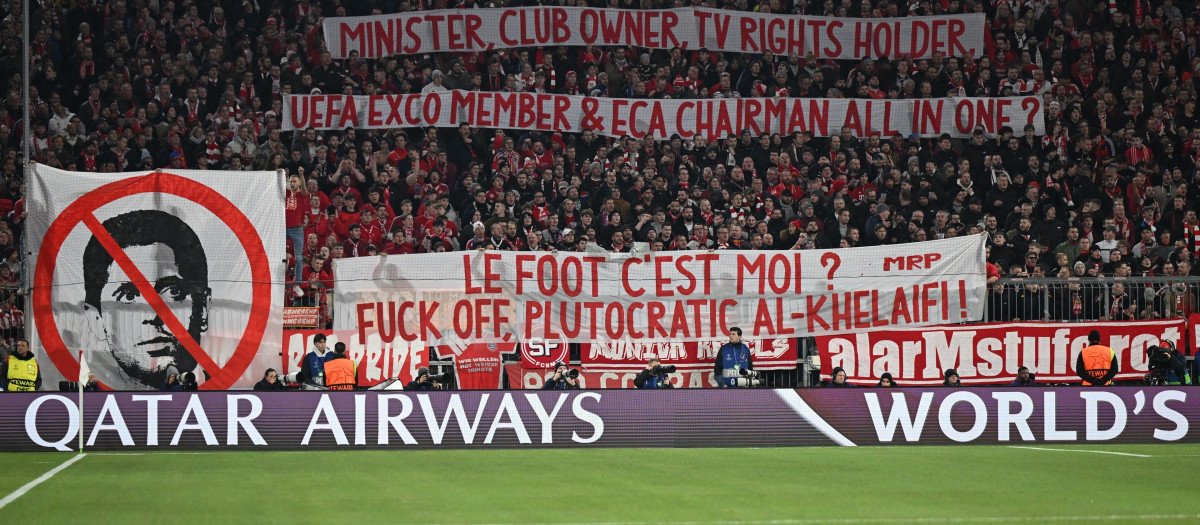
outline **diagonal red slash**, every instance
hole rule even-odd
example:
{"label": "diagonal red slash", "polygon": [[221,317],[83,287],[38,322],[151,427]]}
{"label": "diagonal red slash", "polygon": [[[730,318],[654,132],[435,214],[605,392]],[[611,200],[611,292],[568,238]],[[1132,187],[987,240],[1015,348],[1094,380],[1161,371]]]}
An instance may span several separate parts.
{"label": "diagonal red slash", "polygon": [[146,300],[154,311],[203,369],[210,374],[220,369],[193,338],[190,333],[177,318],[158,293],[114,239],[93,214],[83,215],[82,220],[98,241],[114,260]]}

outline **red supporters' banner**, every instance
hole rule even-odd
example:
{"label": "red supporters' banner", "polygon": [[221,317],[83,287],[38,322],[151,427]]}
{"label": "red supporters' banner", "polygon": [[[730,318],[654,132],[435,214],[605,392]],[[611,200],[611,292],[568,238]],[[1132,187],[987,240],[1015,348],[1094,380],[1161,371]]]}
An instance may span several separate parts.
{"label": "red supporters' banner", "polygon": [[685,139],[701,136],[709,139],[723,138],[749,129],[753,134],[811,132],[817,136],[838,135],[845,126],[855,137],[904,135],[968,137],[978,125],[991,137],[1007,126],[1017,135],[1023,135],[1025,125],[1032,124],[1036,135],[1046,134],[1042,104],[1039,97],[913,99],[892,100],[784,98],[672,99],[632,99],[529,93],[483,92],[457,90],[416,94],[372,95],[289,95],[284,98],[283,131],[311,128],[320,130],[409,128],[414,127],[454,127],[464,123],[481,128],[513,128],[568,132],[590,130],[603,135],[666,138],[676,134]]}
{"label": "red supporters' banner", "polygon": [[454,363],[457,388],[461,390],[498,389],[502,388],[502,354],[516,352],[515,343],[473,343],[461,347],[453,346],[441,347],[437,350],[440,359],[451,359]]}
{"label": "red supporters' banner", "polygon": [[523,365],[528,368],[540,368],[547,369],[554,368],[557,362],[567,362],[569,357],[569,349],[568,342],[564,340],[550,340],[534,336],[521,346],[521,357]]}
{"label": "red supporters' banner", "polygon": [[[726,340],[684,343],[680,342],[645,343],[638,341],[626,341],[587,343],[581,345],[581,364],[589,371],[630,371],[637,372],[644,368],[650,358],[659,358],[664,365],[673,365],[682,370],[695,371],[712,370],[718,351]],[[763,370],[780,369],[794,369],[797,365],[797,349],[796,340],[791,338],[778,338],[763,340],[746,340],[745,342],[751,351],[754,368]]]}
{"label": "red supporters' banner", "polygon": [[1026,366],[1039,382],[1081,382],[1075,371],[1075,359],[1086,345],[1090,330],[1099,330],[1102,344],[1112,347],[1119,358],[1119,372],[1115,379],[1141,379],[1148,371],[1145,356],[1146,348],[1164,341],[1181,342],[1187,328],[1184,319],[1162,321],[1107,322],[1085,324],[1077,323],[1000,323],[870,331],[856,334],[816,337],[821,359],[821,378],[828,379],[834,367],[841,367],[846,371],[849,382],[864,385],[877,383],[884,372],[890,372],[900,386],[941,385],[945,369],[955,368],[963,384],[1007,384],[1015,379],[1019,367]]}
{"label": "red supporters' banner", "polygon": [[886,326],[943,324],[981,319],[985,305],[984,235],[907,244],[830,250],[770,251],[678,251],[641,254],[609,253],[479,251],[334,259],[334,329],[352,331],[360,340],[419,341],[432,345],[486,342],[520,342],[537,338],[578,342],[630,341],[649,342],[694,342],[724,339],[732,327],[740,327],[748,339],[794,338],[809,335],[854,332]]}
{"label": "red supporters' banner", "polygon": [[1180,347],[1179,349],[1192,355],[1200,355],[1200,314],[1189,314],[1189,322],[1188,331],[1191,336],[1190,341],[1190,350]]}
{"label": "red supporters' banner", "polygon": [[283,340],[283,352],[279,370],[281,375],[293,372],[305,354],[313,349],[313,337],[319,333],[326,334],[328,347],[331,352],[338,341],[347,343],[347,355],[356,363],[359,387],[372,386],[391,378],[396,378],[405,384],[413,379],[418,368],[429,365],[429,353],[425,344],[400,341],[384,343],[376,336],[360,339],[357,334],[343,331],[313,330],[285,330]]}
{"label": "red supporters' banner", "polygon": [[975,57],[983,53],[985,14],[974,14],[874,19],[784,15],[695,8],[664,10],[600,9],[550,6],[501,9],[458,9],[369,16],[325,18],[323,28],[327,48],[334,58],[349,58],[355,51],[362,58],[376,58],[399,54],[485,51],[497,48],[560,46],[634,46],[639,48],[666,49],[677,47],[687,50],[706,48],[711,51],[811,55],[819,59],[849,59],[889,57],[931,58],[936,52],[946,56]]}
{"label": "red supporters' banner", "polygon": [[[644,364],[639,370],[625,371],[609,371],[603,372],[580,369],[578,381],[583,389],[629,389],[636,388],[634,381]],[[540,389],[545,384],[545,380],[552,375],[553,371],[542,369],[527,369],[517,365],[504,365],[510,389]],[[668,375],[674,388],[716,388],[717,385],[713,378],[713,371],[710,366],[708,370],[680,370],[676,373]]]}

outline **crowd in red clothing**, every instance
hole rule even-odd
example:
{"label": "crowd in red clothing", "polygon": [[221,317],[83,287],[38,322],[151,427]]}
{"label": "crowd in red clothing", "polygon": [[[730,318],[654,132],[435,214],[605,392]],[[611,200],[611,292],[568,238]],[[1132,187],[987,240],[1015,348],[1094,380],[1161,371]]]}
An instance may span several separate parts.
{"label": "crowd in red clothing", "polygon": [[[319,23],[325,17],[435,9],[509,6],[506,2],[377,0],[194,1],[98,0],[67,4],[35,3],[31,13],[33,158],[38,162],[75,171],[118,172],[160,167],[227,170],[282,169],[300,178],[287,198],[289,228],[293,270],[289,287],[301,301],[317,300],[332,283],[328,258],[476,249],[629,251],[638,242],[650,249],[806,249],[913,242],[983,232],[990,234],[990,260],[1002,275],[1152,275],[1196,273],[1192,259],[1200,253],[1200,227],[1195,216],[1200,130],[1197,102],[1200,18],[1195,1],[1110,0],[1086,5],[1058,0],[692,1],[690,5],[765,12],[854,17],[879,17],[986,12],[988,50],[981,56],[835,61],[796,56],[614,47],[546,47],[334,61],[325,50]],[[833,136],[740,134],[718,140],[642,139],[520,130],[453,128],[281,132],[282,96],[291,93],[411,93],[442,89],[546,92],[632,98],[781,97],[918,98],[1033,95],[1044,99],[1047,135],[1037,137],[1023,128],[963,139],[892,136],[855,137],[848,128]],[[0,249],[13,256],[22,220],[20,2],[0,5],[0,78],[9,79],[0,108],[0,216]],[[561,5],[634,8],[685,7],[685,2],[568,2]]]}

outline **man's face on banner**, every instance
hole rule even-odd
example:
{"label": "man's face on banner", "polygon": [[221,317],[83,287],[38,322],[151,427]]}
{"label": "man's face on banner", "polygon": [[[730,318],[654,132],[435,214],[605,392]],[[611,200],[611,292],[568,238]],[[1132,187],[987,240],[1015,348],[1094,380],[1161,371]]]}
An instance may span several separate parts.
{"label": "man's face on banner", "polygon": [[[198,344],[207,328],[210,295],[206,252],[194,230],[177,216],[157,210],[137,210],[104,221],[103,227],[110,237],[104,243],[93,235],[82,256],[85,289],[84,310],[88,313],[92,337],[112,355],[121,377],[104,378],[115,388],[158,388],[171,372],[197,372],[197,359],[186,350],[181,341],[188,335]],[[113,255],[132,264],[136,271],[127,271]],[[173,331],[167,322],[172,317],[183,329]],[[158,295],[148,300],[143,290]],[[162,307],[156,310],[153,305],[161,302]]]}
{"label": "man's face on banner", "polygon": [[[122,268],[114,262],[109,267],[109,281],[103,285],[100,297],[101,309],[97,316],[103,327],[105,341],[122,371],[132,379],[153,387],[170,371],[187,372],[196,369],[196,361],[166,326],[162,318],[153,308]],[[198,334],[204,330],[207,304],[198,305],[197,301],[207,302],[207,294],[195,293],[197,286],[204,288],[204,284],[190,283],[183,278],[174,250],[165,244],[156,243],[152,245],[127,247],[124,251],[154,288],[173,316],[193,334]]]}

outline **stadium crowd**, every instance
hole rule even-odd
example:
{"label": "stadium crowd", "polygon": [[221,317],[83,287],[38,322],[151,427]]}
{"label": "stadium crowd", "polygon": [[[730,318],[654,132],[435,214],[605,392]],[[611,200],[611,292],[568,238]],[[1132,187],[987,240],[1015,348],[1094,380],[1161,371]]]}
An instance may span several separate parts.
{"label": "stadium crowd", "polygon": [[[1197,98],[1200,64],[1200,14],[1192,0],[1066,2],[1060,0],[692,1],[691,5],[763,12],[853,17],[878,17],[977,12],[987,13],[987,51],[981,56],[835,61],[811,57],[612,47],[528,48],[334,61],[325,50],[319,23],[323,18],[446,8],[501,7],[518,3],[462,1],[223,0],[95,0],[63,3],[34,2],[31,20],[33,161],[68,170],[114,172],[154,169],[283,170],[295,177],[287,197],[291,304],[326,304],[332,258],[480,249],[630,251],[638,242],[650,249],[807,249],[904,243],[987,232],[989,236],[989,277],[1198,276],[1193,260],[1200,250],[1196,205],[1200,128]],[[918,98],[1033,95],[1044,99],[1046,135],[1005,128],[991,137],[978,128],[969,139],[872,136],[753,135],[749,130],[719,140],[641,139],[519,130],[452,128],[281,132],[282,95],[320,93],[416,93],[447,89],[544,92],[632,98],[799,97]],[[7,79],[0,108],[0,259],[0,281],[19,282],[23,191],[20,1],[0,5],[0,78]],[[1133,293],[1083,286],[1048,288],[1032,284],[993,289],[991,317],[1077,319],[1155,317],[1167,308],[1193,310],[1193,290],[1166,286]],[[680,8],[687,3],[620,0],[592,7]]]}

